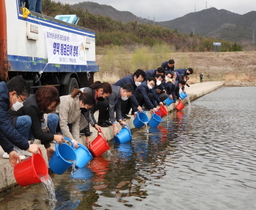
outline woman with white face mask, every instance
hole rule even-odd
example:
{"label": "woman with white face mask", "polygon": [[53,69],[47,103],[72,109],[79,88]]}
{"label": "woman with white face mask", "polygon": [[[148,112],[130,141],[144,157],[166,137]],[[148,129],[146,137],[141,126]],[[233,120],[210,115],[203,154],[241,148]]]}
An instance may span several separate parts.
{"label": "woman with white face mask", "polygon": [[155,101],[156,100],[158,104],[162,104],[159,99],[155,98],[152,92],[153,88],[154,88],[156,83],[156,79],[154,77],[150,77],[146,80],[148,81],[141,82],[143,83],[135,90],[135,96],[140,105],[141,106],[145,105],[145,109],[151,110],[149,111],[152,113],[157,111],[157,110],[156,106]]}
{"label": "woman with white face mask", "polygon": [[32,153],[37,153],[39,147],[35,144],[29,144],[27,138],[25,137],[29,131],[31,124],[31,119],[27,116],[23,116],[17,120],[16,127],[17,129],[14,128],[8,115],[8,110],[10,109],[17,110],[21,108],[23,103],[29,95],[30,89],[28,84],[22,77],[18,76],[13,78],[6,83],[4,82],[0,82],[0,139],[0,143],[2,147],[5,152],[3,156],[5,158],[9,158],[11,166],[13,166],[23,158],[26,158],[19,155],[15,150],[15,146],[20,149],[25,150]]}

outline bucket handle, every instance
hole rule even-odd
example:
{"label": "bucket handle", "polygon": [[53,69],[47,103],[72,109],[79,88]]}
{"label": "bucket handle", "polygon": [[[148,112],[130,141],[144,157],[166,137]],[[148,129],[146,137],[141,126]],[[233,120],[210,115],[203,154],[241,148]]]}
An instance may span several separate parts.
{"label": "bucket handle", "polygon": [[130,128],[128,124],[127,124],[122,127],[127,127],[128,130],[130,130]]}
{"label": "bucket handle", "polygon": [[70,142],[73,148],[74,148],[74,144],[73,143],[69,138],[65,137],[63,137],[64,139]]}
{"label": "bucket handle", "polygon": [[162,117],[162,112],[159,110],[155,112],[155,114],[159,112],[161,117]]}
{"label": "bucket handle", "polygon": [[106,137],[103,132],[98,132],[99,136],[100,134],[106,141]]}

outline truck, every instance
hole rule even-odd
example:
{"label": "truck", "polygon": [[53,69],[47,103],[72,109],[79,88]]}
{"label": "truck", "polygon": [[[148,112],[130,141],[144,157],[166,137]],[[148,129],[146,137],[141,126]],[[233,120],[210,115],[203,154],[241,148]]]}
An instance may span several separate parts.
{"label": "truck", "polygon": [[69,94],[75,87],[79,88],[88,86],[93,82],[95,72],[98,72],[99,68],[96,64],[96,54],[95,31],[59,20],[45,15],[34,12],[30,12],[24,6],[20,5],[19,0],[0,0],[0,80],[5,81],[15,76],[20,75],[29,82],[32,92],[41,86],[50,85],[54,85],[59,91],[61,95]]}

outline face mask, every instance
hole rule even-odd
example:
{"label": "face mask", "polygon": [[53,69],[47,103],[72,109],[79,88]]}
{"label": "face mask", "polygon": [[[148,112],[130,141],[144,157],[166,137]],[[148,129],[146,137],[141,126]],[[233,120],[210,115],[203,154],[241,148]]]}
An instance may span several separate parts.
{"label": "face mask", "polygon": [[81,113],[83,114],[89,110],[85,108],[80,108]]}
{"label": "face mask", "polygon": [[102,97],[97,97],[97,100],[99,101],[103,101],[106,100]]}
{"label": "face mask", "polygon": [[135,82],[136,87],[137,86],[141,85],[141,82]]}
{"label": "face mask", "polygon": [[18,111],[22,106],[23,108],[23,102],[21,102],[17,101],[17,102],[13,104],[11,109],[15,111]]}
{"label": "face mask", "polygon": [[128,100],[128,97],[122,97],[120,98],[124,101]]}
{"label": "face mask", "polygon": [[147,84],[148,88],[150,89],[154,88],[149,84]]}
{"label": "face mask", "polygon": [[161,81],[157,80],[156,84],[157,86],[161,85]]}

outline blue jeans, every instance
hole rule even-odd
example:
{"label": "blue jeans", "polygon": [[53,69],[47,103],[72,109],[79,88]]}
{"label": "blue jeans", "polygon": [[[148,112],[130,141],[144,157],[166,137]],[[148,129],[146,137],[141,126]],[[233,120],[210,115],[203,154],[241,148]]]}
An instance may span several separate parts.
{"label": "blue jeans", "polygon": [[30,11],[34,11],[38,13],[41,13],[42,11],[42,0],[30,0],[29,5],[29,9]]}
{"label": "blue jeans", "polygon": [[47,120],[47,126],[49,129],[51,134],[55,134],[60,130],[59,127],[59,116],[56,114],[54,113],[52,113],[48,115]]}
{"label": "blue jeans", "polygon": [[25,115],[24,116],[20,116],[17,118],[15,127],[18,132],[23,136],[28,139],[29,139],[30,135],[30,131],[32,123],[32,121],[30,117],[31,116]]}

